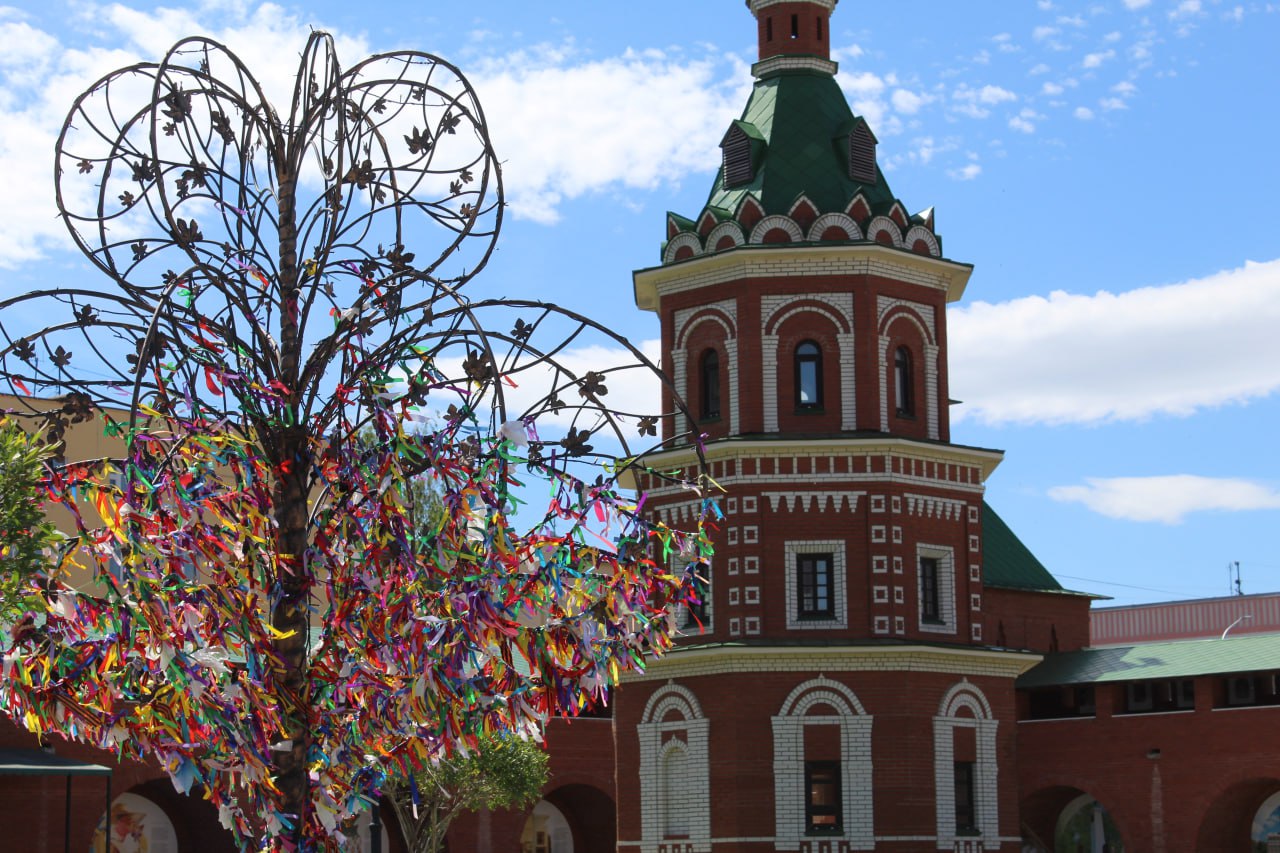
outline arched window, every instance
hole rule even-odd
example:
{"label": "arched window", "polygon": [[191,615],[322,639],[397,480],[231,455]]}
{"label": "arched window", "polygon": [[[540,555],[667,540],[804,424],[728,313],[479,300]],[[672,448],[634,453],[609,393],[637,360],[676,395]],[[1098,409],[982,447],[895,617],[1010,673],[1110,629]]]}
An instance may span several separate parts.
{"label": "arched window", "polygon": [[699,366],[700,376],[700,418],[705,419],[719,418],[721,413],[720,373],[718,351],[709,348],[701,357]]}
{"label": "arched window", "polygon": [[805,341],[797,346],[795,353],[795,370],[796,408],[801,409],[814,409],[822,407],[822,353],[817,344],[811,341]]}
{"label": "arched window", "polygon": [[896,349],[894,366],[896,409],[898,416],[914,416],[915,410],[912,359],[910,351],[906,346],[901,346]]}

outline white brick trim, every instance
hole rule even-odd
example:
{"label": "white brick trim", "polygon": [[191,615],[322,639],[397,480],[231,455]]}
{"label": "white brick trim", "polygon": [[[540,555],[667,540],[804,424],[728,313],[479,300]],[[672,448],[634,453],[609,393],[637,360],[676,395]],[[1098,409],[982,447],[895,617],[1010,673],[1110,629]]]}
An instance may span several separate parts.
{"label": "white brick trim", "polygon": [[677,252],[682,248],[687,247],[692,249],[694,257],[702,254],[703,250],[701,239],[695,232],[683,232],[678,234],[668,242],[663,255],[663,264],[670,264],[675,262]]}
{"label": "white brick trim", "polygon": [[837,227],[846,231],[851,241],[860,241],[864,239],[863,233],[857,222],[845,213],[833,213],[824,214],[818,217],[810,227],[807,237],[810,242],[817,242],[821,239],[821,235],[830,227]]}
{"label": "white brick trim", "polygon": [[[711,853],[709,763],[708,759],[709,721],[703,717],[700,705],[692,692],[684,686],[671,683],[659,689],[650,697],[637,730],[640,746],[639,778],[641,795],[642,853],[659,853],[668,828],[669,784],[673,782],[666,773],[666,760],[674,749],[684,749],[684,771],[680,783],[679,805],[686,818],[687,838],[680,839],[680,848],[691,853]],[[674,710],[680,718],[663,721]],[[664,744],[664,734],[673,734]]]}
{"label": "white brick trim", "polygon": [[[786,586],[786,623],[789,630],[823,630],[848,628],[848,598],[846,556],[846,542],[842,540],[789,540],[784,543],[784,574]],[[832,561],[832,600],[833,618],[819,620],[798,618],[799,597],[796,558],[799,554],[830,553]]]}
{"label": "white brick trim", "polygon": [[675,390],[678,397],[688,403],[688,335],[702,322],[713,322],[724,328],[728,379],[729,411],[729,434],[737,434],[739,426],[740,401],[739,386],[740,367],[738,356],[738,321],[736,300],[728,299],[691,308],[678,310],[674,318],[674,347],[672,354]]}
{"label": "white brick trim", "polygon": [[[961,842],[999,842],[998,756],[997,745],[998,720],[992,718],[989,701],[977,686],[967,681],[962,681],[952,687],[944,697],[933,723],[935,752],[936,825],[939,849],[958,849]],[[957,728],[975,728],[976,758],[974,773],[975,822],[981,837],[957,837],[955,833],[954,733]],[[969,711],[973,716],[955,716],[962,709]]]}
{"label": "white brick trim", "polygon": [[[797,686],[788,697],[778,715],[773,717],[774,761],[775,850],[799,850],[808,842],[819,841],[805,837],[804,730],[807,725],[836,725],[840,727],[840,753],[843,836],[823,837],[821,841],[844,849],[871,850],[875,848],[872,749],[872,717],[868,715],[852,690],[839,682],[820,676]],[[835,714],[805,716],[810,708],[823,703],[834,710]]]}
{"label": "white brick trim", "polygon": [[930,256],[939,258],[941,254],[939,245],[935,235],[922,225],[913,225],[906,233],[903,238],[904,247],[911,250],[917,240],[924,240],[928,247]]}
{"label": "white brick trim", "polygon": [[902,232],[897,223],[888,217],[881,215],[873,218],[868,224],[866,232],[866,239],[874,242],[880,233],[888,233],[892,240],[892,245],[897,248],[903,248]]}
{"label": "white brick trim", "polygon": [[754,226],[747,241],[754,244],[763,243],[764,236],[769,232],[775,229],[780,229],[786,232],[793,243],[803,241],[804,237],[803,231],[796,221],[785,215],[775,214],[764,217]]}
{"label": "white brick trim", "polygon": [[[956,564],[953,547],[921,543],[916,546],[915,565],[917,600],[917,621],[920,632],[953,635],[957,632],[956,586],[955,578]],[[922,578],[920,572],[920,560],[923,556],[938,560],[938,572],[937,576],[939,615],[942,624],[925,623],[923,616]]]}

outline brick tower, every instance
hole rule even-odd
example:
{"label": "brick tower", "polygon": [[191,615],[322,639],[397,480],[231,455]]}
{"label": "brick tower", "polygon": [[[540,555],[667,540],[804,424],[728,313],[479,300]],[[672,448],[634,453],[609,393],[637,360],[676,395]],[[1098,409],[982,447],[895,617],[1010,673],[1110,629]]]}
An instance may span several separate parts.
{"label": "brick tower", "polygon": [[[1048,647],[1055,613],[1000,613],[1020,603],[1008,590],[1058,587],[983,504],[984,483],[1002,454],[950,442],[945,306],[960,298],[973,268],[944,257],[931,209],[914,214],[894,195],[877,164],[877,139],[866,121],[852,113],[834,77],[827,24],[838,0],[748,0],[760,34],[755,86],[744,111],[722,136],[723,163],[705,206],[693,219],[669,213],[661,265],[634,273],[636,303],[659,314],[666,370],[693,412],[713,478],[727,490],[705,602],[676,614],[688,635],[677,650],[623,685],[614,707],[619,849],[655,853],[788,850],[992,851],[1018,849],[1014,679],[1039,657],[1005,649],[1006,620],[1019,631],[1018,648]],[[647,509],[673,524],[691,521],[700,507],[694,496],[641,476]],[[1003,589],[986,596],[984,527],[997,530]],[[663,470],[691,465],[694,457],[668,422]]]}

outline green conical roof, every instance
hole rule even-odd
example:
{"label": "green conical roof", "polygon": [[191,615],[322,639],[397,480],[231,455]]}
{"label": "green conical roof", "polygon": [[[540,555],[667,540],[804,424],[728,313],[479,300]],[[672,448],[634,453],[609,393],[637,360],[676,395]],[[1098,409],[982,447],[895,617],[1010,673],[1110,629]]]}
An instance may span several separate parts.
{"label": "green conical roof", "polygon": [[741,120],[757,133],[767,146],[751,183],[726,189],[722,167],[708,200],[708,206],[735,211],[748,194],[761,203],[767,215],[787,214],[800,195],[806,195],[821,212],[842,211],[860,189],[875,210],[889,207],[895,199],[877,165],[877,181],[869,186],[850,177],[846,149],[848,135],[857,120],[835,78],[824,72],[798,69],[780,72],[757,81]]}

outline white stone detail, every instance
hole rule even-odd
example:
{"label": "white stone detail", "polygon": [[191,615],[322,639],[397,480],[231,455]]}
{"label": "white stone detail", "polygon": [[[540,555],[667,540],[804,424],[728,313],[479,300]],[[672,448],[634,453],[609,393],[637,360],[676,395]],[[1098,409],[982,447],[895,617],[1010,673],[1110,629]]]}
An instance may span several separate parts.
{"label": "white stone detail", "polygon": [[903,240],[901,230],[894,221],[886,216],[875,216],[867,225],[866,240],[875,242],[880,233],[886,233],[890,236],[893,246],[897,248],[903,248]]}
{"label": "white stone detail", "polygon": [[815,511],[824,512],[856,512],[859,498],[867,493],[860,491],[779,491],[763,492],[762,496],[769,501],[770,512],[777,513],[780,506],[790,511],[798,510],[809,512]]}
{"label": "white stone detail", "polygon": [[841,228],[849,235],[848,239],[852,241],[860,241],[864,239],[863,233],[858,223],[845,213],[827,213],[818,217],[810,227],[807,238],[811,242],[818,242],[823,234],[828,228],[835,227]]}
{"label": "white stone detail", "polygon": [[[981,850],[983,842],[991,842],[990,846],[998,848],[1000,840],[999,832],[997,739],[998,721],[994,719],[987,699],[979,688],[966,680],[954,685],[943,698],[938,714],[934,719],[936,826],[939,849],[960,849],[961,842],[977,842]],[[955,836],[954,733],[957,728],[975,728],[976,747],[974,778],[975,820],[980,834],[978,838]],[[967,709],[973,716],[958,716],[960,709]]]}
{"label": "white stone detail", "polygon": [[677,311],[674,317],[674,348],[671,354],[673,367],[675,390],[680,399],[688,402],[688,337],[701,322],[713,322],[724,328],[728,380],[729,412],[729,434],[738,433],[740,411],[738,342],[737,337],[737,301],[728,299]]}
{"label": "white stone detail", "polygon": [[663,255],[663,264],[669,264],[675,262],[677,252],[682,248],[687,247],[692,249],[694,258],[702,253],[703,249],[701,240],[697,234],[692,232],[682,232],[668,242]]}
{"label": "white stone detail", "polygon": [[762,244],[767,233],[775,229],[781,229],[787,232],[793,243],[802,242],[804,238],[803,232],[799,225],[794,220],[787,216],[775,214],[763,218],[754,226],[748,239],[749,244]]}
{"label": "white stone detail", "polygon": [[[846,542],[842,540],[785,541],[783,570],[786,586],[786,628],[793,630],[820,630],[848,628],[848,599],[846,553]],[[832,601],[833,619],[799,619],[799,594],[796,558],[799,554],[830,553],[832,561]]]}
{"label": "white stone detail", "polygon": [[[732,237],[734,247],[742,245],[746,242],[741,226],[736,221],[726,221],[719,224],[709,232],[705,242],[705,252],[715,252],[717,246],[725,236]],[[719,251],[729,251],[725,249]]]}
{"label": "white stone detail", "polygon": [[[953,549],[945,546],[918,544],[916,548],[916,576],[918,619],[919,630],[923,632],[954,635],[957,630],[956,587],[955,578],[956,566]],[[920,573],[920,559],[925,557],[937,559],[937,586],[940,624],[924,622],[923,614],[922,580]]]}
{"label": "white stone detail", "polygon": [[[787,319],[799,313],[812,312],[828,318],[836,328],[837,351],[834,355],[839,370],[841,391],[842,428],[852,430],[856,424],[855,349],[853,294],[847,293],[809,293],[782,295],[766,295],[761,298],[763,395],[765,432],[777,432],[779,428],[779,410],[785,403],[778,398],[777,374],[780,357],[778,335],[773,334]],[[830,360],[824,352],[823,370],[830,370]],[[826,306],[831,310],[825,310],[818,305]]]}
{"label": "white stone detail", "polygon": [[959,499],[952,499],[929,495],[905,493],[907,514],[919,517],[958,522],[962,519],[966,501]]}
{"label": "white stone detail", "polygon": [[[853,691],[839,682],[821,676],[797,686],[788,697],[777,716],[773,717],[774,758],[775,850],[802,851],[802,845],[816,839],[806,838],[804,822],[805,791],[804,754],[804,728],[809,725],[836,725],[840,727],[840,754],[842,805],[844,831],[842,836],[822,839],[833,844],[844,842],[852,850],[873,850],[875,846],[874,825],[873,772],[871,745],[873,717],[868,715]],[[816,705],[826,705],[836,713],[807,716],[807,712]]]}
{"label": "white stone detail", "polygon": [[[640,776],[642,837],[641,853],[657,853],[674,819],[688,836],[679,843],[693,853],[711,853],[708,745],[709,725],[694,694],[685,687],[673,683],[659,689],[650,697],[637,730],[640,743]],[[678,781],[670,778],[668,761],[676,750],[682,750],[683,775]],[[668,802],[668,794],[678,785],[683,801]],[[680,809],[679,816],[669,813],[674,806]],[[673,734],[664,744],[664,734]]]}
{"label": "white stone detail", "polygon": [[923,240],[928,245],[930,257],[940,257],[940,248],[936,236],[922,225],[913,225],[906,233],[903,238],[904,247],[911,250],[917,240]]}

